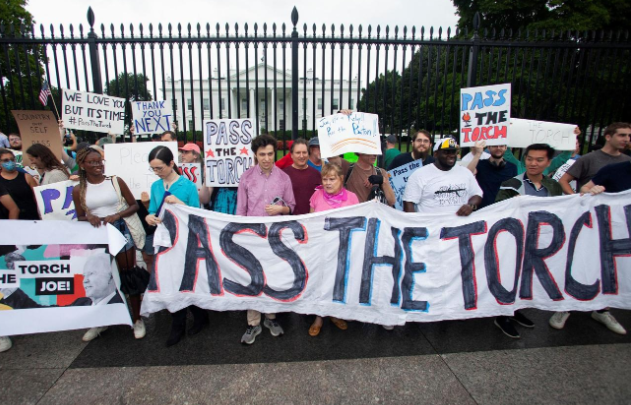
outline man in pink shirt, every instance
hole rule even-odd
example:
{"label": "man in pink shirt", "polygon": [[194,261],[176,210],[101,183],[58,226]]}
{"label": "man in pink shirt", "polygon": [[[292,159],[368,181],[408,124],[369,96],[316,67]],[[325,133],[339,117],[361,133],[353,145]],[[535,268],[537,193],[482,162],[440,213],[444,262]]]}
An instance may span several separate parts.
{"label": "man in pink shirt", "polygon": [[[276,153],[276,139],[269,135],[261,135],[253,139],[251,147],[257,159],[258,164],[244,172],[240,179],[237,195],[237,207],[236,214],[244,216],[262,216],[291,215],[296,205],[292,188],[292,184],[288,175],[274,165],[274,160]],[[254,310],[247,310],[248,328],[240,341],[248,345],[254,343],[256,337],[262,332],[261,323],[261,313]],[[278,336],[284,333],[283,329],[275,320],[275,314],[266,314],[263,325],[268,328],[273,336]]]}

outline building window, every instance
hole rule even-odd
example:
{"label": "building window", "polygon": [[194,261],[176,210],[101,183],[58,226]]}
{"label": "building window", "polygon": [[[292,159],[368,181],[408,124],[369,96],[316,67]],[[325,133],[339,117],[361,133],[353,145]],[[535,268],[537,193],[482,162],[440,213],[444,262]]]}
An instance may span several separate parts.
{"label": "building window", "polygon": [[222,96],[221,101],[221,109],[222,111],[226,109],[225,97],[224,99]]}
{"label": "building window", "polygon": [[278,109],[282,112],[284,109],[285,103],[283,98],[279,99],[278,104],[279,102],[278,106]]}
{"label": "building window", "polygon": [[338,111],[339,109],[339,100],[337,98],[333,98],[332,105],[332,110],[334,111]]}
{"label": "building window", "polygon": [[203,110],[210,110],[210,106],[209,99],[205,98],[203,100]]}
{"label": "building window", "polygon": [[307,108],[307,100],[306,98],[302,98],[302,109],[304,112]]}
{"label": "building window", "polygon": [[241,108],[242,110],[247,112],[248,108],[247,101],[247,99],[242,99],[241,102]]}
{"label": "building window", "polygon": [[320,110],[323,108],[322,98],[318,98],[317,101],[317,109]]}
{"label": "building window", "polygon": [[280,118],[279,123],[280,130],[285,130],[285,120]]}
{"label": "building window", "polygon": [[191,131],[193,127],[193,120],[188,120],[188,130]]}
{"label": "building window", "polygon": [[302,129],[305,130],[306,130],[307,126],[307,119],[303,119],[302,122]]}
{"label": "building window", "polygon": [[192,99],[188,98],[190,99],[187,99],[187,102],[188,110],[192,110],[193,108]]}

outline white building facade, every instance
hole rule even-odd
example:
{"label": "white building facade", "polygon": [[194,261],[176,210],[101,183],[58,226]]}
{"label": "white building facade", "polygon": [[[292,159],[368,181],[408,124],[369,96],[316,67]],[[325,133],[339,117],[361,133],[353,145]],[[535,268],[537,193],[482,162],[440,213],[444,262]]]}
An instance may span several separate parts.
{"label": "white building facade", "polygon": [[[168,104],[171,105],[174,97],[177,103],[176,117],[179,124],[179,130],[191,130],[194,124],[195,131],[202,131],[202,120],[226,118],[255,118],[259,125],[258,134],[260,130],[273,131],[292,130],[292,80],[291,73],[276,69],[261,62],[256,66],[246,70],[231,72],[229,80],[225,77],[206,79],[201,83],[202,92],[200,92],[200,80],[175,80],[173,88],[169,77],[165,82],[165,92]],[[298,129],[314,130],[313,121],[321,117],[326,116],[341,109],[357,109],[358,95],[358,82],[356,77],[352,80],[328,79],[324,81],[314,76],[310,69],[305,78],[299,78],[298,82],[299,120]],[[264,81],[267,72],[267,82]]]}

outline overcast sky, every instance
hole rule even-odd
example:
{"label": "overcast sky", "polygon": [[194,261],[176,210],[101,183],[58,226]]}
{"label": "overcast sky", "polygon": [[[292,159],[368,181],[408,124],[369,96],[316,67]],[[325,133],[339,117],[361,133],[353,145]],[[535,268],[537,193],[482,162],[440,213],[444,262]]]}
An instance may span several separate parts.
{"label": "overcast sky", "polygon": [[122,22],[128,32],[129,23],[142,23],[145,27],[150,23],[193,24],[194,27],[199,22],[204,26],[210,22],[213,34],[215,23],[221,23],[222,31],[227,21],[232,31],[235,22],[241,24],[265,23],[290,24],[291,10],[295,4],[299,12],[299,27],[306,22],[311,33],[311,26],[315,23],[320,31],[322,24],[345,24],[347,31],[350,24],[356,26],[361,25],[389,25],[392,30],[395,25],[410,27],[414,25],[419,29],[421,25],[447,28],[455,26],[458,20],[451,0],[360,0],[341,1],[321,0],[144,0],[28,0],[27,9],[34,17],[37,24],[44,24],[47,32],[50,24],[54,25],[57,33],[59,24],[65,25],[82,23],[87,26],[87,10],[90,5],[95,13],[97,25],[104,24],[108,27],[113,22],[117,30]]}

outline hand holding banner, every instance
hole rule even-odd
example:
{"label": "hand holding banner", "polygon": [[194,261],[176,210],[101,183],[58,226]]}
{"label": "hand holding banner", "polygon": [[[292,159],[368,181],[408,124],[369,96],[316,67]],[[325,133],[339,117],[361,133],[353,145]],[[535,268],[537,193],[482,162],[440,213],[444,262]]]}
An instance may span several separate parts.
{"label": "hand holding banner", "polygon": [[74,188],[79,182],[68,180],[64,181],[42,186],[34,187],[33,190],[38,207],[39,214],[42,220],[75,220],[77,217],[73,200],[72,193]]}
{"label": "hand holding banner", "polygon": [[163,100],[157,100],[153,101],[148,101],[132,102],[133,123],[136,135],[147,134],[161,133],[167,131],[171,131],[172,116],[172,112]]}
{"label": "hand holding banner", "polygon": [[487,145],[504,145],[508,144],[511,103],[511,83],[495,85],[466,88],[461,89],[460,136],[460,146],[474,146],[476,141],[486,140]]}
{"label": "hand holding banner", "polygon": [[254,155],[251,149],[253,123],[251,119],[221,119],[217,120],[204,120],[204,148],[205,178],[205,185],[211,187],[238,187],[240,176],[248,169],[254,165]]}
{"label": "hand holding banner", "polygon": [[512,118],[510,121],[510,136],[508,146],[513,147],[524,148],[532,144],[539,143],[547,144],[557,150],[561,150],[565,151],[569,150],[573,151],[576,147],[576,135],[574,132],[576,125],[522,119]]}
{"label": "hand holding banner", "polygon": [[63,89],[63,108],[62,117],[65,128],[70,129],[86,130],[95,132],[121,134],[124,132],[125,107],[125,99],[106,95]]}

